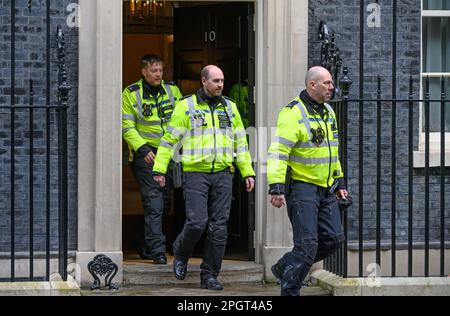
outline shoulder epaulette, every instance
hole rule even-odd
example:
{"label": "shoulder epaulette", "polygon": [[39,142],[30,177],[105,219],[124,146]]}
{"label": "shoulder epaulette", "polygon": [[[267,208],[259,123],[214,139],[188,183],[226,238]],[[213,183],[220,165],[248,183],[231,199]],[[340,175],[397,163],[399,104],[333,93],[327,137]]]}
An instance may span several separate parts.
{"label": "shoulder epaulette", "polygon": [[172,81],[164,81],[164,84],[172,85],[175,86],[176,84]]}
{"label": "shoulder epaulette", "polygon": [[193,94],[189,94],[189,95],[184,96],[178,101],[181,101],[190,97],[194,95]]}
{"label": "shoulder epaulette", "polygon": [[138,84],[134,84],[127,87],[127,89],[131,92],[141,89],[140,88]]}
{"label": "shoulder epaulette", "polygon": [[236,102],[233,98],[227,96],[223,96],[224,98],[229,100],[233,102],[233,103],[237,103]]}
{"label": "shoulder epaulette", "polygon": [[298,100],[294,100],[292,101],[287,105],[286,106],[286,107],[291,108],[298,104],[299,102]]}

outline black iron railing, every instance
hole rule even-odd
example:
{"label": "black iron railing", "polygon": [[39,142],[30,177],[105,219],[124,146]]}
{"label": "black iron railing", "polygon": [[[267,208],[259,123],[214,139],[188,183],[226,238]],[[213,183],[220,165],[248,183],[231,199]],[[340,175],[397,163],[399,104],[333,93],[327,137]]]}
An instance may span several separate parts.
{"label": "black iron railing", "polygon": [[[378,76],[377,83],[377,99],[359,99],[351,100],[344,98],[334,103],[340,123],[341,147],[341,158],[347,175],[349,157],[347,152],[348,136],[348,128],[347,111],[350,106],[362,104],[361,111],[374,104],[376,109],[376,117],[375,192],[369,192],[375,195],[375,210],[369,209],[359,198],[348,212],[358,219],[358,240],[347,240],[340,252],[326,260],[325,265],[326,269],[343,276],[348,276],[347,268],[349,263],[347,259],[349,242],[358,245],[352,248],[358,252],[358,276],[364,276],[364,264],[363,253],[371,248],[375,251],[375,263],[381,266],[381,253],[384,248],[390,250],[391,276],[397,276],[397,260],[398,244],[403,249],[407,250],[407,276],[413,276],[413,269],[415,262],[423,261],[424,270],[421,275],[430,277],[430,243],[435,248],[439,247],[439,276],[445,276],[445,254],[447,238],[446,231],[449,227],[446,223],[446,193],[445,188],[450,178],[450,172],[445,160],[446,149],[445,136],[446,132],[445,119],[450,107],[449,91],[445,90],[445,78],[441,76],[441,99],[430,99],[429,77],[424,79],[424,99],[413,99],[413,76],[409,80],[409,99],[386,99],[382,97],[382,79]],[[388,227],[382,217],[386,217],[386,204],[382,192],[388,186],[392,196],[396,197],[400,190],[407,195],[407,209],[398,210],[396,198],[389,199],[391,204],[395,203],[396,212],[407,211],[407,240],[398,242],[397,225],[397,220],[391,216]],[[407,117],[403,117],[408,123],[408,130],[401,133],[396,129],[390,131],[390,135],[386,135],[386,131],[382,127],[382,107],[392,112],[399,110],[393,104],[407,108]],[[430,108],[433,103],[440,105],[440,131],[435,132],[439,135],[439,149],[435,150],[439,155],[439,163],[431,165],[430,159],[432,152],[430,148]],[[419,112],[419,106],[423,106],[424,119],[422,132],[424,140],[424,150],[416,150],[417,154],[424,156],[424,166],[414,166],[414,148],[418,148],[415,143],[418,126],[414,127],[414,114]],[[394,161],[396,168],[391,168],[391,172],[387,175],[382,173],[381,165],[386,154],[395,157],[399,144],[407,144],[407,152]],[[365,217],[359,215],[375,211],[375,241],[368,239],[361,233],[366,223]],[[439,198],[435,198],[434,204],[439,206],[431,211],[431,176],[439,183]],[[438,222],[439,240],[435,239],[431,241],[430,232],[432,228],[430,224],[430,215],[433,211],[433,217],[439,217],[439,222],[435,221],[434,230]],[[363,145],[359,151],[357,160],[364,164],[374,157],[373,153],[367,151]],[[406,183],[407,190],[401,189],[392,182],[392,173],[398,180],[400,172],[407,175],[402,183]],[[424,204],[413,197],[420,194],[420,189],[414,187],[415,183],[423,183],[424,190],[423,194]],[[395,146],[386,149],[386,144],[382,142],[383,137],[390,137],[395,140]],[[342,219],[346,236],[348,236],[348,213],[344,211]],[[382,228],[391,230],[390,240],[382,240]],[[415,220],[415,216],[422,216],[423,227],[413,227]],[[358,185],[365,182],[365,178],[374,176],[359,173],[357,181]],[[414,229],[422,232],[414,237]],[[419,253],[423,248],[423,257],[419,258]],[[359,121],[359,125],[364,131],[364,124]],[[354,213],[356,208],[360,211],[358,215]]]}
{"label": "black iron railing", "polygon": [[[9,235],[9,249],[5,251],[5,247],[0,251],[2,260],[10,260],[10,274],[6,277],[4,270],[0,277],[0,282],[35,281],[50,280],[50,274],[58,272],[66,281],[68,258],[68,194],[67,171],[67,119],[69,84],[68,86],[65,61],[66,52],[63,32],[60,26],[57,30],[59,85],[54,89],[51,84],[51,39],[51,31],[50,0],[46,0],[46,74],[44,78],[27,78],[28,104],[23,103],[24,98],[17,97],[17,91],[25,88],[18,85],[23,81],[18,80],[16,65],[16,0],[11,0],[10,46],[11,50],[10,69],[11,80],[10,93],[10,104],[0,104],[0,120],[10,123],[9,136],[9,145],[10,159],[2,161],[2,168],[9,168],[9,192],[1,192],[1,201],[9,201],[9,209],[2,212],[0,216],[5,216],[9,213],[9,232],[2,236]],[[38,104],[35,95],[36,82],[46,87],[45,104]],[[51,271],[51,258],[58,259],[58,271]],[[57,105],[51,105],[52,88],[57,92]],[[18,271],[18,265],[22,266],[25,259],[28,273],[22,270]],[[26,168],[20,162],[24,159],[29,163]],[[28,1],[28,7],[31,13],[32,1]],[[24,231],[23,223],[28,226],[28,233]],[[20,79],[25,79],[20,74]]]}
{"label": "black iron railing", "polygon": [[[450,183],[450,166],[446,165],[446,137],[450,132],[446,122],[450,107],[450,91],[446,91],[446,78],[440,77],[440,96],[430,96],[430,77],[423,78],[423,98],[415,97],[414,83],[421,82],[420,78],[410,76],[408,84],[407,98],[397,98],[396,22],[393,27],[392,83],[383,85],[387,78],[376,77],[376,97],[370,98],[364,89],[371,88],[364,80],[364,6],[361,4],[359,98],[349,99],[349,88],[352,83],[345,68],[339,73],[342,64],[341,57],[335,43],[334,32],[321,21],[319,29],[321,43],[321,64],[329,70],[334,78],[340,78],[335,100],[333,104],[338,116],[340,132],[340,155],[350,194],[354,195],[354,205],[342,215],[343,226],[347,239],[340,251],[325,260],[325,269],[342,276],[365,276],[365,264],[376,263],[384,276],[445,276],[448,271],[445,265],[445,253],[450,243],[448,214],[450,209],[446,204],[446,184]],[[440,122],[430,129],[431,107],[439,107]],[[398,261],[399,251],[407,251],[407,260]],[[439,251],[438,259],[432,259],[429,252],[433,248]],[[396,21],[397,1],[393,0],[393,20]],[[431,266],[439,265],[439,272],[431,272]],[[423,165],[419,165],[414,156],[423,158]],[[423,264],[423,271],[419,272],[414,268]],[[399,272],[399,267],[407,265],[406,271]],[[389,264],[382,267],[382,256]],[[440,158],[438,162],[430,160],[436,155]],[[432,132],[434,148],[430,148]],[[349,171],[356,178],[348,179]],[[349,108],[352,118],[349,122]],[[353,130],[349,138],[349,128]],[[349,153],[349,146],[354,150]],[[368,233],[369,226],[373,233]],[[389,255],[388,260],[382,255]],[[347,271],[352,266],[352,272]]]}
{"label": "black iron railing", "polygon": [[57,32],[57,51],[59,72],[58,73],[58,92],[57,97],[59,108],[57,109],[58,115],[58,158],[59,167],[58,165],[59,200],[60,211],[59,222],[59,272],[65,281],[67,278],[68,250],[68,184],[67,139],[67,107],[69,96],[69,92],[71,88],[68,84],[67,80],[66,63],[65,59],[66,55],[66,49],[64,35],[62,28],[58,25]]}

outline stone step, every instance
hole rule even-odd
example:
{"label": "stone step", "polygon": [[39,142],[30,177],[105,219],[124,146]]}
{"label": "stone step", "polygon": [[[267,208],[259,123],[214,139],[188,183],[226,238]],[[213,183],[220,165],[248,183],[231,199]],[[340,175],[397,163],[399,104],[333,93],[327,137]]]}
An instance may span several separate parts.
{"label": "stone step", "polygon": [[[123,274],[125,286],[154,285],[172,285],[177,284],[182,285],[193,284],[198,285],[200,281],[200,260],[195,258],[189,261],[186,278],[183,280],[178,280],[174,277],[172,260],[169,260],[167,265],[157,265],[150,262],[124,262],[124,267]],[[223,284],[246,283],[262,283],[264,276],[264,266],[253,262],[241,261],[223,260],[222,269],[218,278]]]}
{"label": "stone step", "polygon": [[[103,289],[101,290],[92,291],[89,289],[84,289],[80,292],[82,296],[149,296],[151,301],[157,304],[162,302],[154,297],[165,296],[176,296],[180,297],[191,296],[238,296],[242,297],[267,296],[280,296],[280,286],[274,283],[263,284],[261,283],[237,283],[235,284],[224,284],[224,291],[213,291],[199,288],[198,284],[168,285],[129,286],[121,287],[117,290],[113,291]],[[301,289],[301,296],[331,296],[328,291],[315,286],[309,286]]]}

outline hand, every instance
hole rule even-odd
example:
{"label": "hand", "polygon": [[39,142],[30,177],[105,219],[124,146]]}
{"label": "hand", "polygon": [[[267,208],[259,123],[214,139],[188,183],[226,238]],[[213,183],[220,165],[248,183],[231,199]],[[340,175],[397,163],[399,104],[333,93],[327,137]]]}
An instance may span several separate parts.
{"label": "hand", "polygon": [[145,161],[146,162],[151,165],[153,165],[155,157],[155,155],[151,150],[144,159]]}
{"label": "hand", "polygon": [[246,187],[246,191],[249,192],[250,192],[254,189],[255,183],[255,179],[252,177],[249,177],[245,178]]}
{"label": "hand", "polygon": [[337,191],[336,194],[338,199],[345,199],[348,195],[348,191],[345,189],[341,189]]}
{"label": "hand", "polygon": [[155,180],[158,184],[159,182],[160,187],[164,187],[165,185],[165,176],[159,175],[157,175],[152,178]]}
{"label": "hand", "polygon": [[286,204],[286,202],[284,194],[274,195],[276,194],[272,195],[271,194],[270,202],[272,205],[278,208],[280,208]]}

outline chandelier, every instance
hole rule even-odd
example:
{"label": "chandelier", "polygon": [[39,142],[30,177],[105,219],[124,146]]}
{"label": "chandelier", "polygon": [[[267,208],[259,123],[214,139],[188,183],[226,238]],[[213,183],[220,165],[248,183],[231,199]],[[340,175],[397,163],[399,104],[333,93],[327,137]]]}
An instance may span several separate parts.
{"label": "chandelier", "polygon": [[165,15],[166,4],[165,1],[145,0],[130,0],[129,9],[129,13],[130,17],[134,17],[142,20],[146,17],[166,16]]}

